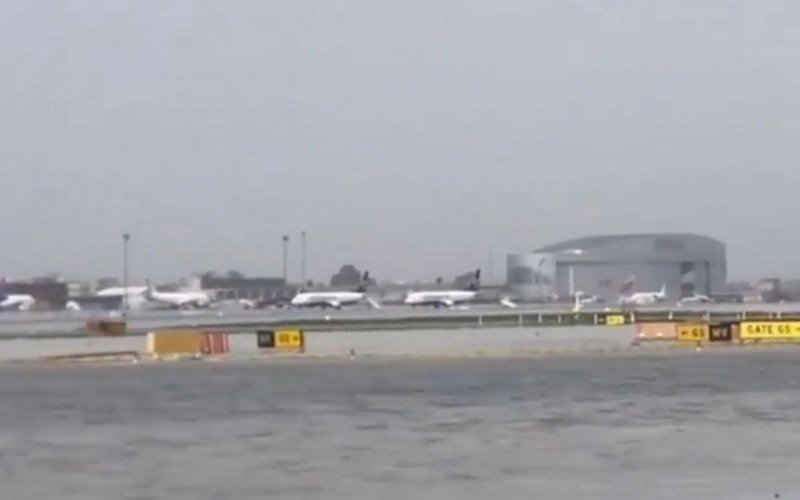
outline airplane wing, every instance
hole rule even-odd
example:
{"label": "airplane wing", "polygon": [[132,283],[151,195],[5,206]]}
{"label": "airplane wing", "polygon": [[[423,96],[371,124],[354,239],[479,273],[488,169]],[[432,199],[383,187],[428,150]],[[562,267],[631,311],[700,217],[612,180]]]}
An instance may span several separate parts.
{"label": "airplane wing", "polygon": [[338,309],[341,308],[341,302],[336,300],[330,300],[326,302],[328,306]]}
{"label": "airplane wing", "polygon": [[453,300],[447,299],[442,299],[437,302],[441,305],[450,308],[454,307],[455,304]]}
{"label": "airplane wing", "polygon": [[366,301],[369,306],[374,309],[381,309],[381,304],[377,301],[374,299],[370,297],[366,297]]}

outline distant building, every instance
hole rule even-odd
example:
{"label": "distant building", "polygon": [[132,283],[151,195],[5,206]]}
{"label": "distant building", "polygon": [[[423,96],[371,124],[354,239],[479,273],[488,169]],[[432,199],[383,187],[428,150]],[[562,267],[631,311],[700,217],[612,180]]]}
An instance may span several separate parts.
{"label": "distant building", "polygon": [[68,293],[68,298],[81,297],[91,294],[92,290],[90,284],[85,282],[71,281],[66,282]]}
{"label": "distant building", "polygon": [[756,289],[760,297],[761,302],[774,303],[778,302],[782,299],[781,280],[777,278],[766,278],[758,281],[756,285]]}
{"label": "distant building", "polygon": [[66,283],[50,281],[39,281],[35,282],[31,280],[23,282],[8,282],[5,286],[5,292],[11,294],[27,294],[32,296],[36,300],[36,309],[63,309],[67,301],[68,293],[68,287]]}
{"label": "distant building", "polygon": [[267,300],[282,297],[288,297],[294,295],[295,289],[287,284],[283,278],[259,277],[248,278],[244,277],[214,276],[205,275],[200,277],[199,285],[202,290],[210,292],[215,300],[237,300],[241,299],[254,300]]}
{"label": "distant building", "polygon": [[114,277],[105,277],[96,279],[95,287],[95,291],[98,291],[110,288],[114,288],[122,285],[119,279]]}
{"label": "distant building", "polygon": [[780,283],[781,297],[782,300],[793,302],[797,302],[800,301],[800,280],[796,279],[789,279],[783,281]]}
{"label": "distant building", "polygon": [[616,301],[625,283],[633,279],[633,287],[625,292],[654,291],[665,285],[669,297],[676,300],[697,293],[711,295],[724,289],[727,273],[725,244],[713,238],[691,234],[669,233],[595,236],[575,239],[546,246],[527,254],[512,254],[507,257],[507,285],[515,296],[524,300],[540,300],[547,298],[567,299],[578,292]]}

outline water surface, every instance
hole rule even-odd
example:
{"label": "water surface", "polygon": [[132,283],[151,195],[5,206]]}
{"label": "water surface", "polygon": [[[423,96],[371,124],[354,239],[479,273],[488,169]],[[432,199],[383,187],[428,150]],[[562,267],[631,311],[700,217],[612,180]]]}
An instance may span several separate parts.
{"label": "water surface", "polygon": [[737,354],[689,353],[647,357],[504,360],[262,363],[191,363],[153,366],[83,367],[0,367],[0,481],[5,499],[173,499],[328,498],[367,499],[600,498],[604,499],[713,498],[799,498],[800,465],[800,353],[765,352]]}

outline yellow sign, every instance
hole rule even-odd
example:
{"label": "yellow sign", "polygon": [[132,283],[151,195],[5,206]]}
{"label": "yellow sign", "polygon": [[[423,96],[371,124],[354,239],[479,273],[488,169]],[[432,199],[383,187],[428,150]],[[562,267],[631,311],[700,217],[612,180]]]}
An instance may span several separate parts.
{"label": "yellow sign", "polygon": [[709,340],[709,325],[689,324],[678,324],[676,328],[677,332],[677,341],[705,342]]}
{"label": "yellow sign", "polygon": [[304,347],[304,336],[302,330],[280,330],[275,332],[275,348],[292,348],[296,349]]}
{"label": "yellow sign", "polygon": [[800,339],[800,322],[741,322],[740,335],[742,339],[769,339],[773,338],[790,339]]}
{"label": "yellow sign", "polygon": [[608,315],[606,318],[606,326],[624,326],[626,323],[626,319],[624,315]]}

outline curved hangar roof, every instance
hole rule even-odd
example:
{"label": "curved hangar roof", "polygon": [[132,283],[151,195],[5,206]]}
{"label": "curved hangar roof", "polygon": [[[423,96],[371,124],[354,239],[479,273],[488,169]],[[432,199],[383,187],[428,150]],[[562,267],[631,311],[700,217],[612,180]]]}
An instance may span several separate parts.
{"label": "curved hangar roof", "polygon": [[724,260],[726,249],[724,242],[705,236],[683,233],[661,233],[657,234],[637,234],[592,236],[573,239],[536,249],[535,254],[558,254],[560,259],[580,261],[601,260],[703,261],[716,259]]}

